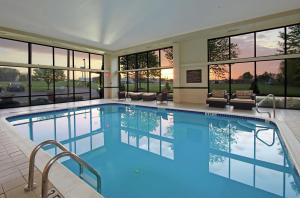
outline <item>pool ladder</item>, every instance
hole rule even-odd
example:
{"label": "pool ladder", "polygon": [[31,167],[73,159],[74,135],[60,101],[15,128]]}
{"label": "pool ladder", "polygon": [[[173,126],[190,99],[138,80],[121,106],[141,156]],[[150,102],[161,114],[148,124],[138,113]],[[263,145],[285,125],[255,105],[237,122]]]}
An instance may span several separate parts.
{"label": "pool ladder", "polygon": [[271,97],[272,97],[272,106],[273,118],[275,118],[276,114],[276,99],[274,95],[275,94],[268,94],[267,96],[260,101],[256,103],[256,111],[259,113],[264,113],[268,114],[269,118],[271,118],[272,117],[270,112],[268,111],[263,111],[259,110],[259,107],[263,102]]}
{"label": "pool ladder", "polygon": [[68,151],[68,149],[58,142],[54,140],[46,140],[35,147],[31,153],[30,157],[29,166],[28,184],[26,185],[24,190],[28,192],[34,190],[36,186],[34,182],[34,171],[35,157],[38,151],[42,148],[47,145],[54,145],[61,149],[63,151],[62,152],[56,155],[48,161],[42,173],[42,184],[41,197],[43,198],[47,198],[48,192],[48,185],[49,183],[48,176],[50,169],[55,162],[61,158],[67,156],[71,158],[77,162],[80,166],[80,178],[84,179],[83,178],[83,169],[85,168],[87,169],[96,176],[97,182],[97,186],[96,188],[99,193],[101,193],[101,178],[99,173],[93,168],[79,157],[79,156],[72,152]]}

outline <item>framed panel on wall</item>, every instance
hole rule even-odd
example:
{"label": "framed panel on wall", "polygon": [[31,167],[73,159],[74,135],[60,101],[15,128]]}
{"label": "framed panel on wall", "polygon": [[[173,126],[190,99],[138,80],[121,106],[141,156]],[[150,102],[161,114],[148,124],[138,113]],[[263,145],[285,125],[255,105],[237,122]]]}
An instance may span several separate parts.
{"label": "framed panel on wall", "polygon": [[202,83],[202,71],[201,69],[197,69],[195,70],[187,70],[186,73],[186,83]]}

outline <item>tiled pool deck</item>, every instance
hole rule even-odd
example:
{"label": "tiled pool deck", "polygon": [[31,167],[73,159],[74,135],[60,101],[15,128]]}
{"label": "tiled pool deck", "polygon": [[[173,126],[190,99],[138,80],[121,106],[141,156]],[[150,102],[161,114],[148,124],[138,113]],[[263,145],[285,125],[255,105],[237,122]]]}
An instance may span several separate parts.
{"label": "tiled pool deck", "polygon": [[[12,130],[4,120],[4,118],[12,115],[29,113],[43,111],[50,111],[56,109],[74,108],[80,106],[86,106],[112,102],[118,102],[138,105],[168,107],[172,107],[182,109],[186,109],[198,111],[208,111],[212,113],[219,113],[259,117],[267,119],[267,114],[259,114],[253,110],[254,111],[240,110],[234,110],[231,108],[222,109],[218,108],[210,108],[204,105],[184,104],[175,104],[170,102],[168,105],[161,105],[154,102],[134,102],[128,101],[104,100],[96,100],[49,105],[0,110],[0,117],[3,117],[0,121],[0,197],[16,198],[21,197],[23,198],[40,197],[41,172],[36,171],[35,176],[35,180],[39,187],[32,192],[24,192],[24,187],[26,183],[28,175],[28,157],[31,151],[34,146],[31,142],[20,137]],[[300,171],[300,156],[296,154],[300,151],[300,120],[300,110],[290,110],[278,109],[277,112],[275,121],[279,128],[282,136],[296,166]],[[58,190],[63,194],[65,198],[70,197],[101,197],[100,195],[65,168],[59,164],[56,164],[50,174],[50,179]],[[40,152],[37,157],[36,161],[36,165],[39,170],[43,168],[45,164],[51,157],[45,152]],[[48,197],[54,197],[52,195]]]}

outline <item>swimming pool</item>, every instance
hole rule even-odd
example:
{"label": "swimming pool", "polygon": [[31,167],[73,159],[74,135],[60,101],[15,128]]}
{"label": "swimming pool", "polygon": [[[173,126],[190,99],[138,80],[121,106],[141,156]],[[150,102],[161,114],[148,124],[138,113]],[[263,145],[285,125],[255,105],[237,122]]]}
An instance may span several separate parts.
{"label": "swimming pool", "polygon": [[[38,143],[48,139],[55,139],[65,145],[69,150],[74,152],[96,169],[102,175],[102,194],[108,198],[126,197],[130,198],[177,197],[277,197],[300,197],[300,185],[299,178],[287,154],[275,125],[258,119],[200,113],[169,109],[152,108],[139,106],[118,104],[107,104],[97,106],[85,107],[69,110],[64,110],[13,117],[8,119],[21,136],[31,139],[34,143]],[[61,162],[78,176],[78,166],[72,161],[67,159]],[[49,147],[45,149],[53,155],[59,152],[56,148]]]}

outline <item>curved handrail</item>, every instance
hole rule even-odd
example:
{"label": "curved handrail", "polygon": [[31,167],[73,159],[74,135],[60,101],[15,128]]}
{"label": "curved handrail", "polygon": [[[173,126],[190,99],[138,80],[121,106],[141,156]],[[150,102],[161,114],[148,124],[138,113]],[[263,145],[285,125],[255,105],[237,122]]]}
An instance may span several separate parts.
{"label": "curved handrail", "polygon": [[271,97],[272,97],[273,103],[273,117],[274,119],[276,115],[275,110],[276,112],[276,100],[274,94],[268,94],[265,98],[260,101],[256,103],[256,111],[259,113],[266,113],[270,116],[268,117],[271,118],[271,113],[268,111],[261,111],[260,112],[259,107],[263,102]]}
{"label": "curved handrail", "polygon": [[35,188],[34,179],[34,171],[35,157],[38,151],[43,147],[47,145],[51,145],[51,144],[56,146],[62,150],[64,151],[68,151],[66,147],[65,147],[61,144],[58,142],[54,140],[47,140],[39,144],[35,147],[31,153],[29,163],[29,170],[28,179],[28,183],[25,187],[24,190],[27,191],[31,191]]}
{"label": "curved handrail", "polygon": [[88,169],[96,176],[97,180],[97,190],[100,194],[101,192],[101,178],[97,171],[75,154],[69,151],[65,151],[63,152],[62,152],[53,157],[46,165],[43,171],[42,176],[42,198],[47,198],[48,188],[48,184],[49,182],[48,177],[50,169],[54,163],[58,160],[63,157],[69,156],[70,157],[74,160],[82,167],[82,166]]}
{"label": "curved handrail", "polygon": [[262,131],[266,131],[270,129],[268,128],[262,128],[264,129],[260,129],[255,132],[255,137],[260,141],[266,145],[269,146],[273,146],[275,142],[275,134],[276,134],[273,128],[273,134],[272,143],[270,144],[265,141],[258,136],[258,133]]}

